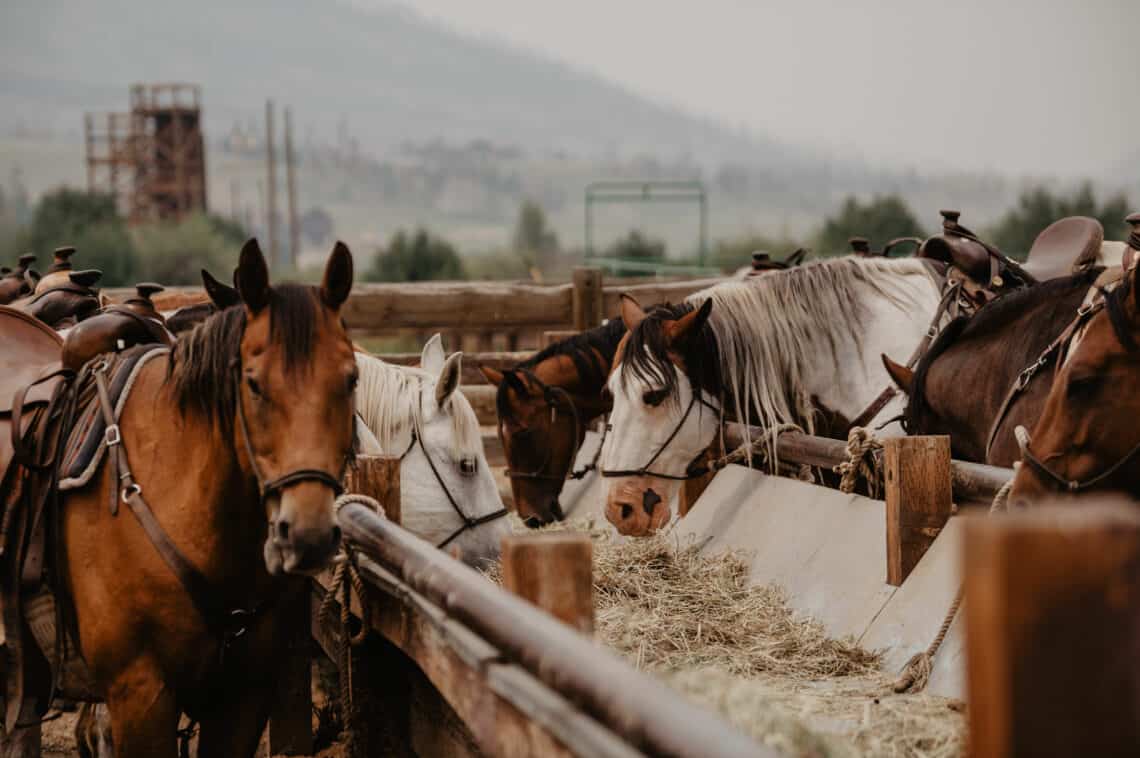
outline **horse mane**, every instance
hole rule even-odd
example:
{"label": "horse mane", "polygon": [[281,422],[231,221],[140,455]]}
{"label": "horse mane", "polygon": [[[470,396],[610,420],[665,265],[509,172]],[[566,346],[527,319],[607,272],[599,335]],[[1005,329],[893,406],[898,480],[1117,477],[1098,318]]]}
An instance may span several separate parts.
{"label": "horse mane", "polygon": [[603,325],[558,341],[544,348],[534,355],[510,369],[503,371],[503,379],[496,393],[496,408],[500,419],[514,419],[514,409],[508,397],[508,388],[522,398],[529,393],[518,373],[531,371],[539,364],[549,359],[562,356],[569,357],[573,363],[580,379],[586,386],[597,386],[599,392],[604,385],[618,345],[626,331],[624,323],[620,317],[613,317]]}
{"label": "horse mane", "polygon": [[[396,366],[369,355],[356,352],[356,361],[359,372],[359,379],[355,395],[357,412],[367,427],[375,434],[382,449],[388,454],[400,454],[404,451],[393,449],[395,441],[403,431],[410,429],[421,435],[423,426],[421,396],[424,386],[437,377],[417,367]],[[455,390],[448,399],[441,410],[450,416],[453,426],[453,455],[456,459],[479,454],[482,442],[478,420],[471,405],[462,392]]]}
{"label": "horse mane", "polygon": [[1133,276],[1126,274],[1123,281],[1116,287],[1105,295],[1106,311],[1114,332],[1118,340],[1127,352],[1135,353],[1140,351],[1132,331],[1133,327],[1129,316],[1126,310],[1126,302],[1131,292]]}
{"label": "horse mane", "polygon": [[[239,380],[240,347],[246,324],[246,307],[236,304],[208,318],[178,340],[170,355],[166,379],[171,385],[181,414],[195,413],[219,423],[226,434],[231,433]],[[325,316],[314,287],[304,285],[284,284],[273,288],[269,303],[270,313],[270,341],[282,350],[286,372],[298,372],[309,365],[315,344],[315,324]]]}
{"label": "horse mane", "polygon": [[[931,368],[941,355],[961,339],[981,337],[998,330],[1038,303],[1052,303],[1060,306],[1072,295],[1085,292],[1104,269],[1099,266],[1069,276],[1052,279],[1033,286],[1014,291],[992,301],[970,316],[960,316],[944,327],[915,367],[903,423],[910,434],[921,427],[921,422],[928,409],[925,388]],[[1023,343],[1032,351],[1039,353],[1059,332],[1041,330],[1033,336],[1045,342],[1039,346],[1036,342]],[[1076,314],[1067,312],[1065,324]]]}
{"label": "horse mane", "polygon": [[864,321],[868,292],[901,306],[914,302],[914,291],[905,284],[917,278],[935,288],[939,278],[929,263],[920,259],[859,258],[853,256],[814,262],[747,280],[722,283],[689,296],[683,305],[654,310],[630,335],[623,363],[623,379],[631,374],[649,382],[660,381],[673,397],[675,393],[675,373],[667,354],[660,320],[679,317],[710,298],[714,303],[708,320],[700,334],[687,340],[681,355],[695,387],[736,409],[737,417],[770,428],[794,422],[810,433],[815,430],[812,397],[804,390],[808,363],[822,354],[839,366],[839,346],[846,342],[862,343],[859,327]]}

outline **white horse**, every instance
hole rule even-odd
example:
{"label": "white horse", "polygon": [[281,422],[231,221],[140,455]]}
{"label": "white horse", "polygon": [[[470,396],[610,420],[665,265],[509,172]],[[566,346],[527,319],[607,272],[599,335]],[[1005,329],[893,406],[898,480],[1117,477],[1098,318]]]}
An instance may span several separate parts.
{"label": "white horse", "polygon": [[396,366],[357,352],[359,379],[356,391],[357,412],[365,428],[357,427],[362,452],[402,456],[400,477],[402,525],[429,542],[455,552],[471,566],[499,557],[501,537],[510,531],[507,519],[496,516],[506,514],[492,471],[485,456],[478,420],[468,400],[459,390],[461,352],[445,358],[438,333],[423,348],[420,368]]}
{"label": "white horse", "polygon": [[[812,434],[821,426],[834,433],[858,418],[891,383],[879,356],[911,354],[921,342],[938,310],[944,280],[924,260],[846,257],[811,263],[741,282],[727,282],[693,294],[681,305],[656,307],[647,314],[631,299],[623,298],[622,314],[629,331],[618,351],[607,387],[615,399],[601,458],[608,519],[624,534],[644,535],[660,529],[671,517],[669,502],[692,462],[712,443],[724,420],[745,420],[770,430],[791,423]],[[865,422],[870,426],[900,414],[905,398],[899,394]],[[902,434],[900,425],[891,422],[880,434]],[[775,464],[773,448],[768,457]]]}

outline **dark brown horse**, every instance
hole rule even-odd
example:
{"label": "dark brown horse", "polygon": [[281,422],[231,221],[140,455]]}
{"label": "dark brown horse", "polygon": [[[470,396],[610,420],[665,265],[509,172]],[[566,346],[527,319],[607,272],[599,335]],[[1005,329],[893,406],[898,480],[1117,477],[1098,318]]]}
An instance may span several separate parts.
{"label": "dark brown horse", "polygon": [[1021,430],[1023,456],[1011,495],[1013,502],[1028,502],[1047,494],[1061,492],[1077,494],[1093,490],[1117,490],[1140,499],[1140,394],[1136,390],[1140,382],[1140,269],[1133,267],[1124,281],[1104,298],[1104,307],[1074,334],[1031,436]]}
{"label": "dark brown horse", "polygon": [[946,326],[913,371],[884,356],[884,362],[893,379],[909,396],[904,423],[909,434],[950,434],[954,456],[959,459],[1008,466],[1021,457],[1013,431],[1017,425],[1031,426],[1041,411],[1050,388],[1051,371],[1043,366],[1026,376],[1024,390],[1007,403],[1005,399],[1013,385],[1075,318],[1078,309],[1102,269],[1098,268],[1012,292],[988,304],[971,317],[960,317]]}
{"label": "dark brown horse", "polygon": [[497,387],[496,404],[501,438],[517,512],[529,526],[537,527],[563,518],[559,497],[590,422],[609,411],[609,401],[602,394],[616,348],[625,332],[623,321],[615,317],[605,325],[553,344],[507,372],[481,366],[481,371],[489,382]]}
{"label": "dark brown horse", "polygon": [[[112,715],[115,749],[118,756],[175,756],[178,718],[184,712],[201,723],[198,756],[252,756],[265,726],[287,633],[283,618],[308,591],[303,575],[325,566],[340,542],[332,504],[353,444],[353,394],[356,372],[352,349],[339,314],[352,284],[352,259],[340,242],[328,261],[321,287],[270,286],[267,266],[255,241],[244,246],[236,279],[243,305],[227,308],[140,369],[118,422],[131,475],[122,494],[123,509],[108,507],[122,485],[109,464],[83,489],[61,493],[63,565],[58,568],[71,592],[81,652]],[[168,541],[166,550],[136,506],[142,499]]]}
{"label": "dark brown horse", "polygon": [[220,282],[204,269],[201,272],[204,288],[210,300],[185,306],[178,309],[165,318],[166,326],[172,334],[177,335],[189,331],[210,316],[217,312],[240,302],[236,289]]}

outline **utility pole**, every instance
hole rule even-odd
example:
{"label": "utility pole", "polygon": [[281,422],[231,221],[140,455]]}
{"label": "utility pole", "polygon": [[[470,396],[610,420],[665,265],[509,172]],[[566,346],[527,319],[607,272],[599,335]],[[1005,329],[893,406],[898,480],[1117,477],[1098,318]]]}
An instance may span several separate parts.
{"label": "utility pole", "polygon": [[289,260],[293,267],[297,268],[300,251],[299,230],[298,225],[296,187],[295,168],[296,161],[293,144],[293,138],[291,108],[287,107],[284,110],[284,132],[288,210]]}
{"label": "utility pole", "polygon": [[267,232],[269,251],[270,266],[278,266],[282,263],[277,240],[276,172],[276,164],[274,142],[274,107],[272,99],[266,101],[266,142],[267,176],[266,192],[267,196]]}

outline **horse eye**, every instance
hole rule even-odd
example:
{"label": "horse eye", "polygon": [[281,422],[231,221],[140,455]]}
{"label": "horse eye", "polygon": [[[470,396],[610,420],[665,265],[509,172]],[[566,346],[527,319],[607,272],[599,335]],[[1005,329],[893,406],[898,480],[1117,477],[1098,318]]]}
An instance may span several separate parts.
{"label": "horse eye", "polygon": [[473,476],[476,472],[477,468],[477,464],[475,460],[470,458],[465,458],[460,460],[460,471],[463,476]]}
{"label": "horse eye", "polygon": [[261,388],[258,382],[252,377],[247,377],[247,384],[252,394],[261,398],[263,395]]}
{"label": "horse eye", "polygon": [[1081,396],[1094,391],[1098,388],[1103,379],[1102,375],[1096,374],[1088,374],[1084,375],[1071,377],[1066,388],[1066,393],[1072,397]]}
{"label": "horse eye", "polygon": [[658,406],[665,400],[668,395],[668,391],[665,389],[656,389],[654,390],[646,391],[643,395],[643,402],[647,405],[654,407]]}

